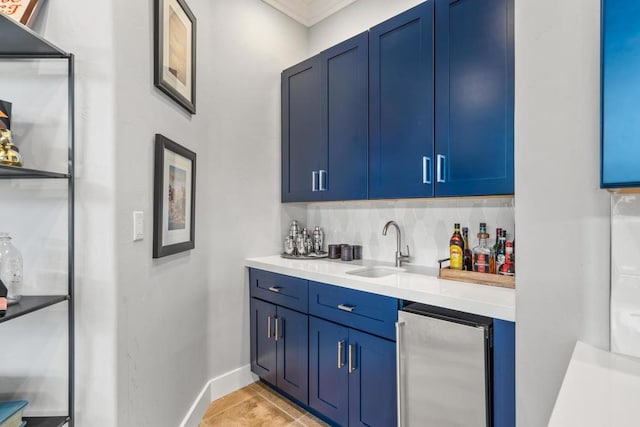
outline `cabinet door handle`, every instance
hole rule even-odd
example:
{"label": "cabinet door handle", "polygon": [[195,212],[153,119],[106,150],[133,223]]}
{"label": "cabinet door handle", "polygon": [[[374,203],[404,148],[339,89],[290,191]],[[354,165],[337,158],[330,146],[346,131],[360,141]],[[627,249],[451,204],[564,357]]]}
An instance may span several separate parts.
{"label": "cabinet door handle", "polygon": [[354,360],[355,347],[353,344],[349,344],[348,349],[348,372],[349,374],[355,371]]}
{"label": "cabinet door handle", "polygon": [[431,179],[432,171],[432,161],[431,157],[423,156],[423,184],[430,184],[432,183]]}
{"label": "cabinet door handle", "polygon": [[269,291],[277,293],[281,293],[280,292],[282,288],[281,287],[273,286],[274,287],[269,287]]}
{"label": "cabinet door handle", "polygon": [[395,323],[396,329],[396,370],[397,402],[397,415],[398,427],[403,427],[402,398],[402,387],[401,354],[402,342],[401,337],[402,327],[405,323],[404,321],[400,321]]}
{"label": "cabinet door handle", "polygon": [[446,157],[443,155],[438,154],[437,157],[437,182],[440,183],[445,183],[445,167]]}
{"label": "cabinet door handle", "polygon": [[320,191],[318,189],[318,178],[319,174],[318,171],[312,171],[312,192]]}
{"label": "cabinet door handle", "polygon": [[271,338],[272,336],[272,318],[273,317],[269,316],[267,318],[267,338]]}
{"label": "cabinet door handle", "polygon": [[355,306],[348,305],[344,304],[339,304],[338,307],[338,309],[348,312],[352,312],[355,310]]}
{"label": "cabinet door handle", "polygon": [[340,369],[345,366],[344,365],[343,352],[344,354],[344,345],[345,341],[344,340],[340,340],[337,344],[337,350],[338,354],[337,363],[338,369]]}
{"label": "cabinet door handle", "polygon": [[320,170],[319,173],[319,191],[326,191],[326,181],[327,171],[325,170]]}
{"label": "cabinet door handle", "polygon": [[277,317],[275,317],[275,337],[274,337],[276,342],[277,341],[281,338],[280,333],[280,321],[281,319]]}

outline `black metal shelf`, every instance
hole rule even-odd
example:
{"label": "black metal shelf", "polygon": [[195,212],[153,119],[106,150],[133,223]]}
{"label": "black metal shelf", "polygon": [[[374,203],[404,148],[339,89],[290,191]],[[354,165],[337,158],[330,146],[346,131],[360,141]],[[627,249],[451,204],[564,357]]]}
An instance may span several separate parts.
{"label": "black metal shelf", "polygon": [[5,165],[0,165],[0,179],[66,179],[71,178],[69,174],[46,171]]}
{"label": "black metal shelf", "polygon": [[54,296],[23,296],[19,303],[9,306],[4,317],[0,317],[0,323],[2,323],[16,318],[45,308],[58,303],[69,300],[69,295],[56,295]]}
{"label": "black metal shelf", "polygon": [[60,416],[56,417],[23,417],[23,421],[27,421],[27,427],[60,427],[69,421],[69,417],[65,416]]}
{"label": "black metal shelf", "polygon": [[29,28],[0,13],[0,39],[2,42],[0,45],[0,57],[11,58],[67,58],[69,54],[50,43]]}

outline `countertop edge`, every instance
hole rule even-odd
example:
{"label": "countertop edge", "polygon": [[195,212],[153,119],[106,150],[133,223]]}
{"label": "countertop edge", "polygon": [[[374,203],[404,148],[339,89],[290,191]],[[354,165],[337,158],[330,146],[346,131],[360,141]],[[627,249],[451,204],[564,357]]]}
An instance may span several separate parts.
{"label": "countertop edge", "polygon": [[[245,267],[254,268],[271,272],[329,284],[333,285],[377,294],[436,306],[494,318],[511,322],[515,322],[515,297],[513,306],[496,304],[477,300],[408,289],[398,288],[378,283],[372,280],[355,276],[346,277],[341,274],[331,274],[323,272],[317,272],[278,265],[269,262],[267,257],[245,259]],[[484,286],[446,280],[453,286],[473,287]],[[507,289],[501,288],[503,292],[511,292],[515,293],[515,289]],[[429,277],[432,280],[443,280]]]}

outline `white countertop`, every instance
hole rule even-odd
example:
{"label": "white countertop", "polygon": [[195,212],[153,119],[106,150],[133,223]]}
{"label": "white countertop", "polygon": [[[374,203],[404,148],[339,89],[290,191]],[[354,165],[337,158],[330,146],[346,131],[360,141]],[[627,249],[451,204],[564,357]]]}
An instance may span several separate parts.
{"label": "white countertop", "polygon": [[581,342],[577,342],[551,417],[549,426],[554,427],[591,427],[614,426],[619,427],[638,426],[640,422],[640,406],[637,401],[640,394],[640,359],[600,350]]}
{"label": "white countertop", "polygon": [[372,265],[382,265],[393,266],[389,263],[362,260],[349,262],[328,259],[308,260],[285,259],[278,255],[265,257],[247,259],[245,265],[249,267],[334,285],[451,309],[515,322],[515,290],[511,289],[446,280],[437,279],[437,269],[407,265],[402,265],[407,271],[379,278],[369,278],[346,274],[346,272]]}

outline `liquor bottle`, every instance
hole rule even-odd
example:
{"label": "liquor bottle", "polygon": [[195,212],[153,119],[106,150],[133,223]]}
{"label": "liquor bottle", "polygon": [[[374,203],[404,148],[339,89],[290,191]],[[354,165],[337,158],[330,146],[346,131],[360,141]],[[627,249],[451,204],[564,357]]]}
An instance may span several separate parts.
{"label": "liquor bottle", "polygon": [[473,258],[471,250],[469,245],[468,228],[463,226],[462,231],[464,243],[463,264],[463,269],[467,271],[473,271]]}
{"label": "liquor bottle", "polygon": [[505,262],[506,248],[506,230],[501,230],[499,238],[498,245],[496,251],[496,272],[499,272],[502,266]]}
{"label": "liquor bottle", "polygon": [[5,316],[7,308],[8,303],[7,299],[8,289],[0,279],[0,317],[1,317]]}
{"label": "liquor bottle", "polygon": [[489,272],[493,274],[497,273],[498,270],[496,264],[497,251],[499,242],[499,237],[501,233],[502,229],[500,228],[496,228],[496,240],[493,246],[491,246],[491,253],[489,263]]}
{"label": "liquor bottle", "polygon": [[505,275],[515,275],[515,259],[513,256],[513,242],[506,242],[505,247],[505,263],[501,267],[499,273]]}
{"label": "liquor bottle", "polygon": [[489,272],[489,261],[491,253],[490,249],[487,245],[487,240],[489,237],[488,233],[486,233],[486,223],[480,223],[480,227],[479,232],[477,236],[479,240],[479,244],[473,250],[473,271],[487,273]]}
{"label": "liquor bottle", "polygon": [[457,270],[463,270],[464,245],[462,236],[460,233],[460,224],[455,222],[454,227],[454,232],[450,240],[450,268]]}

